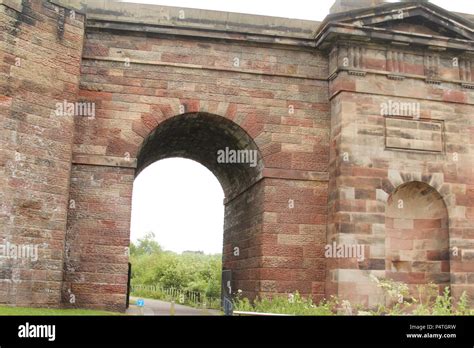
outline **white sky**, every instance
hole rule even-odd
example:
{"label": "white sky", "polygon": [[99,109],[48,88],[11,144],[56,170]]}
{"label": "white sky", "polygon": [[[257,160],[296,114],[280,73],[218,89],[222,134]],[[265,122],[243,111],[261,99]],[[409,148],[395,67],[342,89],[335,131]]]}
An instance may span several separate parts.
{"label": "white sky", "polygon": [[133,191],[131,236],[133,241],[143,236],[146,232],[151,231],[155,232],[156,239],[164,249],[179,252],[187,250],[202,251],[209,253],[222,253],[222,247],[224,208],[223,204],[224,194],[222,188],[215,176],[205,167],[195,161],[179,158],[171,158],[156,162],[143,170],[135,180]]}
{"label": "white sky", "polygon": [[[223,221],[224,211],[222,203],[224,196],[221,186],[212,173],[200,164],[189,160],[179,159],[167,159],[150,165],[135,180],[133,193],[131,237],[134,242],[148,231],[154,231],[157,240],[165,249],[180,252],[187,250],[199,250],[209,253],[222,253]],[[127,2],[145,3],[188,8],[195,8],[293,18],[315,20],[320,21],[327,15],[334,0],[267,0],[263,1],[251,0],[128,0]],[[474,0],[432,0],[431,2],[450,11],[474,13]]]}

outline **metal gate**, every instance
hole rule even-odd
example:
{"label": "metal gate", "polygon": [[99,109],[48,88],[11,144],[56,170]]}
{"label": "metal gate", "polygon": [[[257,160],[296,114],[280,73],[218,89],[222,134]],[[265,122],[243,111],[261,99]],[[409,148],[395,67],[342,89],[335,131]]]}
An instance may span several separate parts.
{"label": "metal gate", "polygon": [[232,271],[230,270],[223,270],[222,273],[222,288],[221,292],[222,296],[222,307],[224,310],[224,314],[227,315],[232,315],[233,313],[232,287]]}

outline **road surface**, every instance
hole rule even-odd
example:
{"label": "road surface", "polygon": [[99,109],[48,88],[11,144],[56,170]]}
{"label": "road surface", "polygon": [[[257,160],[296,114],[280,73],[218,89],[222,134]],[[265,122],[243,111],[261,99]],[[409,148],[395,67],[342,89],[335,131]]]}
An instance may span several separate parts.
{"label": "road surface", "polygon": [[[169,302],[153,299],[144,299],[144,307],[141,308],[133,304],[139,298],[135,297],[130,297],[130,305],[126,312],[127,314],[132,315],[162,316],[171,315],[171,303]],[[199,309],[179,304],[175,304],[175,315],[180,316],[202,316],[219,315],[223,313],[217,310],[207,309]]]}

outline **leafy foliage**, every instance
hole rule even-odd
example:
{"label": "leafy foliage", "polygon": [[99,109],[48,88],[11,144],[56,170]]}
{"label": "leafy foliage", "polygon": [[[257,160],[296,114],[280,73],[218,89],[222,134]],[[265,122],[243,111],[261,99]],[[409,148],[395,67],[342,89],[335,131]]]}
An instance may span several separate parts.
{"label": "leafy foliage", "polygon": [[267,297],[257,298],[252,303],[246,298],[241,298],[239,295],[234,301],[234,311],[256,312],[280,314],[299,315],[333,315],[337,304],[334,298],[329,301],[322,301],[318,304],[313,303],[312,299],[303,297],[297,292],[288,294],[288,296],[276,295],[271,298]]}
{"label": "leafy foliage", "polygon": [[130,260],[132,264],[132,284],[154,285],[158,284],[165,288],[172,288],[185,291],[193,291],[202,293],[209,298],[220,298],[221,284],[221,275],[222,263],[220,254],[208,255],[198,252],[185,252],[181,254],[177,254],[169,251],[164,251],[154,239],[153,233],[149,233],[142,239],[138,240],[136,245],[131,242],[130,249]]}
{"label": "leafy foliage", "polygon": [[467,293],[463,292],[457,302],[451,295],[449,286],[445,287],[443,293],[439,294],[437,285],[431,283],[417,286],[418,297],[410,295],[407,284],[387,279],[381,279],[374,277],[372,279],[376,282],[377,286],[383,290],[386,296],[386,305],[379,305],[377,309],[370,313],[378,315],[407,315],[411,314],[418,315],[474,315],[474,310],[470,309]]}
{"label": "leafy foliage", "polygon": [[376,309],[369,310],[359,305],[353,305],[348,301],[333,297],[329,300],[324,300],[317,304],[313,303],[311,299],[303,297],[297,292],[286,295],[276,295],[271,298],[267,297],[259,298],[252,302],[247,298],[242,298],[240,290],[234,302],[234,311],[297,315],[333,315],[337,314],[344,315],[474,315],[474,310],[470,309],[467,293],[464,292],[457,301],[451,296],[449,287],[445,288],[442,294],[438,294],[438,288],[435,284],[421,285],[417,286],[418,298],[411,296],[408,285],[388,279],[373,278],[377,285],[386,295],[385,304],[378,305]]}

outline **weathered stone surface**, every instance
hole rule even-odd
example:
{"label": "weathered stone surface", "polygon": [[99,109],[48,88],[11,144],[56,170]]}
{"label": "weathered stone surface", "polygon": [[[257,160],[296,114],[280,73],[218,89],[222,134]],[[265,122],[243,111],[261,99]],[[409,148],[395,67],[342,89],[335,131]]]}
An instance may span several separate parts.
{"label": "weathered stone surface", "polygon": [[[331,100],[331,132],[328,239],[352,236],[353,241],[367,242],[361,236],[360,223],[371,224],[371,235],[381,239],[370,239],[371,251],[386,259],[384,275],[410,283],[434,281],[445,284],[449,283],[448,272],[451,272],[451,287],[458,296],[464,289],[472,298],[474,289],[473,284],[466,281],[466,272],[474,270],[474,263],[459,253],[460,249],[467,250],[471,242],[473,219],[465,212],[472,209],[472,203],[465,200],[464,192],[472,187],[474,161],[472,129],[472,95],[457,81],[461,79],[472,80],[470,63],[457,64],[461,58],[448,47],[443,55],[416,49],[412,44],[426,39],[425,45],[437,44],[429,35],[437,35],[434,27],[428,36],[415,39],[406,46],[398,46],[396,41],[383,44],[362,45],[350,40],[351,34],[339,33],[345,40],[341,42],[333,41],[339,34],[333,34],[331,45],[327,40],[319,45],[331,50],[329,61],[331,80],[329,85]],[[361,24],[361,30],[352,32],[353,37],[363,36],[375,40],[371,33],[370,22],[376,20],[389,36],[391,29],[429,34],[427,30],[411,26],[407,16],[385,24],[380,16],[399,11],[406,15],[403,4],[382,5],[371,17],[369,9],[349,14],[337,14],[332,17],[344,22]],[[341,259],[334,263],[328,263],[327,295],[335,292],[344,297],[353,297],[353,292],[330,275],[347,267]],[[462,37],[472,41],[472,23],[464,34],[453,27],[447,37]],[[384,222],[375,224],[373,207],[380,207]],[[366,287],[367,305],[376,297],[375,289]],[[401,188],[419,187],[426,186],[417,193],[415,189],[398,198]],[[357,193],[352,197],[345,195],[333,195],[332,192],[351,192]],[[402,214],[394,214],[404,203],[407,210]],[[416,199],[419,203],[407,208],[410,199]],[[419,5],[421,14],[429,4]],[[365,263],[359,263],[359,269],[366,269]],[[362,189],[367,192],[356,195]],[[359,299],[362,294],[354,295]],[[469,73],[465,75],[467,65]]]}
{"label": "weathered stone surface", "polygon": [[[132,183],[135,176],[153,161],[175,156],[191,158],[208,167],[220,181],[226,193],[223,255],[224,267],[233,271],[233,287],[250,296],[297,291],[318,300],[334,294],[371,307],[384,299],[369,276],[387,276],[413,285],[430,281],[449,286],[457,297],[464,291],[474,299],[474,171],[474,131],[473,24],[468,17],[450,13],[428,3],[382,3],[378,1],[338,1],[333,10],[337,13],[349,4],[353,11],[331,14],[323,23],[180,8],[101,1],[65,0],[0,0],[0,196],[0,242],[38,245],[38,260],[0,259],[0,303],[40,306],[62,306],[124,310],[126,289]],[[255,165],[218,163],[216,152],[225,148],[256,152]],[[364,257],[328,255],[327,247],[332,245],[360,246]]]}
{"label": "weathered stone surface", "polygon": [[[37,257],[14,258],[2,256],[0,263],[1,274],[0,281],[1,292],[8,294],[3,298],[2,303],[24,305],[59,306],[63,273],[64,243],[66,229],[72,147],[74,134],[74,121],[72,117],[54,115],[55,105],[65,99],[73,102],[77,99],[79,84],[79,75],[83,42],[84,16],[79,14],[73,19],[66,15],[69,11],[41,1],[20,1],[10,0],[0,2],[0,24],[2,32],[0,45],[0,244],[37,248]],[[63,29],[58,33],[58,24]]]}

